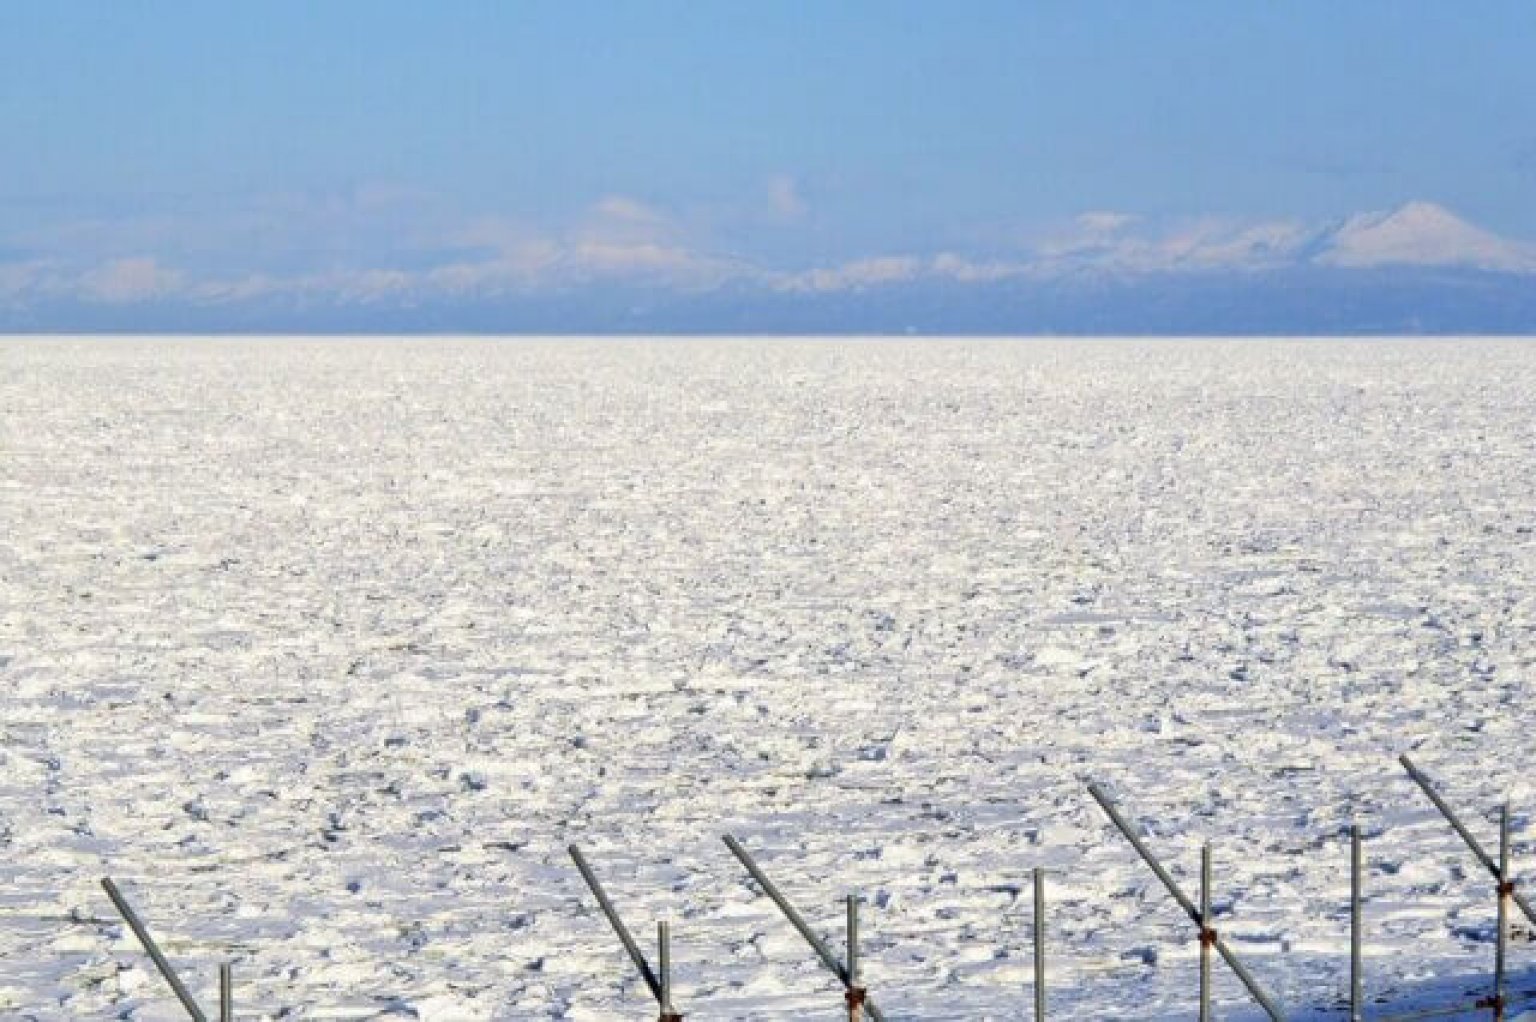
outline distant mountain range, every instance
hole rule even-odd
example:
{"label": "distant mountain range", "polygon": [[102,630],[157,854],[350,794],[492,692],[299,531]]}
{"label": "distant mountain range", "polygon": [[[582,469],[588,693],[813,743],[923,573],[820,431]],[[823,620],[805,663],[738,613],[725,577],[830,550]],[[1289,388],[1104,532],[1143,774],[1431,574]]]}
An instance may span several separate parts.
{"label": "distant mountain range", "polygon": [[1131,219],[1100,215],[1079,234],[1005,259],[977,262],[954,255],[888,257],[798,273],[745,270],[700,283],[601,277],[536,288],[505,286],[474,293],[434,291],[406,280],[398,289],[359,300],[275,287],[256,297],[207,300],[171,292],[132,302],[92,302],[58,295],[0,307],[0,329],[10,331],[870,334],[1536,334],[1536,245],[1504,238],[1429,202],[1413,202],[1387,212],[1361,214],[1316,227],[1292,223],[1208,224],[1160,233],[1136,230]]}

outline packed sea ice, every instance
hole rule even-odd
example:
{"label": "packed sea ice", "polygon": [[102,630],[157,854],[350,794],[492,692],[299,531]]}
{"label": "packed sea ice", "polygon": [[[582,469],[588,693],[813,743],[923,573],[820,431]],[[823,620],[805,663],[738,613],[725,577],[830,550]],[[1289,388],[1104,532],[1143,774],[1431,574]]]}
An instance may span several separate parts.
{"label": "packed sea ice", "polygon": [[[1047,868],[1049,995],[1052,1018],[1192,1018],[1198,950],[1192,927],[1085,791],[1102,781],[1191,891],[1203,840],[1214,845],[1217,928],[1294,1018],[1339,1017],[1348,982],[1348,827],[1366,830],[1366,991],[1399,1010],[1487,992],[1493,955],[1493,884],[1395,762],[1409,751],[1490,846],[1498,803],[1511,800],[1516,869],[1531,870],[1536,775],[1536,342],[1521,340],[1202,341],[6,338],[0,354],[0,1016],[25,1020],[180,1019],[181,1011],[98,885],[114,876],[208,1007],[219,961],[233,961],[239,1018],[604,1019],[654,1017],[655,1008],[565,852],[579,843],[647,949],[655,919],[671,919],[677,1008],[694,1019],[839,1019],[840,989],[720,842],[733,833],[836,946],[846,891],[863,895],[864,977],[891,1019],[1020,1019],[1032,1008],[1030,870]],[[1520,917],[1510,960],[1517,989],[1536,987],[1536,950]],[[1259,1017],[1231,973],[1217,969],[1221,1017]]]}

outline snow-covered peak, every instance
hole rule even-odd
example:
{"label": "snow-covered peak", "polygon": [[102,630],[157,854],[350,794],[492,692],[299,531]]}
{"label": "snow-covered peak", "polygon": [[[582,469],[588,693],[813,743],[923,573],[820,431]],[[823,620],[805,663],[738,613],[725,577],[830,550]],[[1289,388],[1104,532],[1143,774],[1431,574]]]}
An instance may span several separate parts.
{"label": "snow-covered peak", "polygon": [[1536,245],[1514,242],[1470,223],[1441,206],[1425,201],[1412,201],[1392,211],[1360,214],[1347,219],[1333,234],[1316,259],[1319,264],[1346,267],[1370,267],[1392,265],[1451,266],[1511,272],[1536,272]]}

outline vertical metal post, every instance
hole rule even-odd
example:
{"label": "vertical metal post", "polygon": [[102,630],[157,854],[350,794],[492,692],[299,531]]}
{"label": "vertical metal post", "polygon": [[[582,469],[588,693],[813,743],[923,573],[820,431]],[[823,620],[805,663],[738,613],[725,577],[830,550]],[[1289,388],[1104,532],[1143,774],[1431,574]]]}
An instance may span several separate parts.
{"label": "vertical metal post", "polygon": [[1506,962],[1509,925],[1509,905],[1513,888],[1509,870],[1510,847],[1509,826],[1509,806],[1507,800],[1501,807],[1499,841],[1499,869],[1494,1000],[1494,1014],[1496,1022],[1504,1018],[1506,977]]}
{"label": "vertical metal post", "polygon": [[858,902],[856,894],[848,894],[846,898],[846,927],[847,949],[846,959],[849,985],[859,985],[859,969],[858,946],[859,937],[858,924]]}
{"label": "vertical metal post", "polygon": [[659,921],[658,926],[658,958],[660,1022],[676,1022],[680,1017],[673,1008],[671,992],[671,965],[670,926],[667,921]]}
{"label": "vertical metal post", "polygon": [[858,901],[856,895],[850,894],[846,896],[846,964],[848,975],[847,985],[848,989],[847,1004],[848,1022],[863,1022],[863,989],[860,983],[858,949]]}
{"label": "vertical metal post", "polygon": [[1211,925],[1211,845],[1207,842],[1202,845],[1201,856],[1200,918],[1200,965],[1199,996],[1200,1000],[1199,1015],[1200,1022],[1211,1022],[1211,948],[1214,931]]}
{"label": "vertical metal post", "polygon": [[158,970],[169,985],[182,1005],[194,1022],[207,1022],[207,1018],[149,933],[145,926],[110,878],[103,878],[101,884],[116,908],[128,924]]}
{"label": "vertical metal post", "polygon": [[220,1022],[233,1022],[234,1018],[232,986],[232,965],[228,963],[222,963],[219,968],[220,996]]}
{"label": "vertical metal post", "polygon": [[1363,1022],[1362,917],[1363,882],[1362,853],[1362,837],[1360,825],[1354,824],[1351,828],[1351,910],[1350,1011],[1351,1022]]}
{"label": "vertical metal post", "polygon": [[1045,955],[1045,898],[1044,869],[1036,866],[1033,871],[1034,916],[1033,921],[1034,936],[1033,943],[1035,988],[1034,992],[1035,1022],[1044,1022],[1046,1012]]}

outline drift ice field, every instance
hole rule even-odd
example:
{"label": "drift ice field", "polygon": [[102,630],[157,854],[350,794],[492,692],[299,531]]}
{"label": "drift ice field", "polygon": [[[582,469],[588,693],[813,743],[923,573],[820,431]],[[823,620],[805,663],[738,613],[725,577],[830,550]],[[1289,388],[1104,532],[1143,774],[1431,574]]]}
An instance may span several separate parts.
{"label": "drift ice field", "polygon": [[[1348,825],[1366,832],[1366,990],[1404,1009],[1487,985],[1493,951],[1492,883],[1395,762],[1408,751],[1490,846],[1498,802],[1511,799],[1516,871],[1536,870],[1536,699],[1536,343],[1528,341],[1002,341],[150,339],[8,339],[0,352],[0,1017],[45,1020],[184,1017],[98,884],[114,876],[206,1004],[219,960],[233,960],[241,1018],[606,1019],[655,1017],[655,1007],[565,853],[577,842],[647,948],[655,919],[672,921],[675,1001],[689,1019],[838,1019],[840,989],[719,841],[732,832],[836,946],[845,892],[863,895],[864,978],[889,1017],[928,1020],[1022,1019],[1032,1007],[1030,870],[1048,868],[1049,983],[1053,1018],[1193,1018],[1198,949],[1190,924],[1085,791],[1099,780],[1193,890],[1201,841],[1213,842],[1219,930],[1295,1018],[1338,1018],[1348,982]],[[1221,1017],[1259,1017],[1234,977],[1217,967]],[[1517,939],[1510,954],[1516,988],[1536,986],[1536,945]]]}

